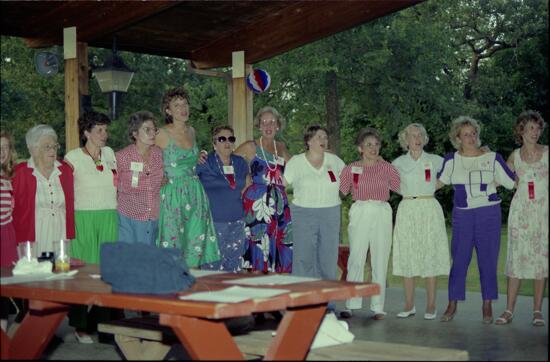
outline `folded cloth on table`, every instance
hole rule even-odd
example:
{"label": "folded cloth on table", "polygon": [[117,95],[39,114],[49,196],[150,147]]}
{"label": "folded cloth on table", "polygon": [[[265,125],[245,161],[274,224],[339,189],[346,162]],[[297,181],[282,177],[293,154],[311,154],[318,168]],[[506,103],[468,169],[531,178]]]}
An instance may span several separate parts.
{"label": "folded cloth on table", "polygon": [[112,285],[113,292],[141,294],[165,294],[174,293],[188,289],[195,283],[195,279],[191,274],[181,254],[181,250],[175,249],[162,248],[145,244],[135,243],[116,242],[102,244],[100,248],[100,271],[102,280]]}
{"label": "folded cloth on table", "polygon": [[31,259],[30,261],[22,257],[16,264],[12,271],[13,276],[14,275],[41,274],[52,274],[52,263],[48,261],[40,262],[35,258]]}
{"label": "folded cloth on table", "polygon": [[327,313],[324,318],[313,342],[311,347],[312,349],[336,345],[346,343],[351,343],[354,339],[354,335],[348,330],[349,328],[345,321],[339,321],[333,313]]}

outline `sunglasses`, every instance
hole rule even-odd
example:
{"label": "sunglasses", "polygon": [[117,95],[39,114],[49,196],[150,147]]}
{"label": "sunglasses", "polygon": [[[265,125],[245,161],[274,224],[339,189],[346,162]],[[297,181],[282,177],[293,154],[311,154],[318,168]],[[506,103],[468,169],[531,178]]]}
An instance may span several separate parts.
{"label": "sunglasses", "polygon": [[231,143],[235,143],[236,141],[236,137],[234,136],[224,137],[226,136],[219,136],[218,138],[217,136],[217,141],[221,143],[228,141]]}

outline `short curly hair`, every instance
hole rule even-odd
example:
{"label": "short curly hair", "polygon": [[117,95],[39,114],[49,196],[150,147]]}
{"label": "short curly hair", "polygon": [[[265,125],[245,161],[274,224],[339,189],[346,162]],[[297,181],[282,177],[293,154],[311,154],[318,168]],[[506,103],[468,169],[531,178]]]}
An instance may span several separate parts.
{"label": "short curly hair", "polygon": [[285,124],[284,120],[280,113],[273,107],[269,106],[263,106],[257,113],[254,120],[254,125],[258,128],[260,127],[260,123],[262,115],[266,113],[272,113],[275,118],[277,121],[279,129],[281,130],[284,128]]}
{"label": "short curly hair", "polygon": [[309,147],[308,142],[315,136],[318,131],[323,131],[325,132],[327,136],[329,136],[329,132],[327,128],[319,125],[310,125],[306,130],[303,137],[304,142],[306,150],[309,150]]}
{"label": "short curly hair", "polygon": [[418,123],[411,123],[399,132],[398,137],[399,142],[403,150],[406,151],[408,150],[408,144],[407,139],[406,139],[411,128],[418,128],[420,131],[422,135],[423,139],[423,146],[425,146],[429,141],[429,137],[425,128],[422,124]]}
{"label": "short curly hair", "polygon": [[129,119],[127,133],[131,142],[135,142],[137,140],[133,133],[137,133],[143,124],[147,121],[152,121],[155,127],[157,127],[157,122],[154,116],[151,112],[147,111],[139,111],[132,114]]}
{"label": "short curly hair", "polygon": [[86,144],[87,140],[84,131],[91,132],[92,128],[98,125],[108,125],[111,123],[111,119],[107,115],[103,113],[92,111],[88,111],[79,117],[78,121],[80,140],[80,145],[83,146]]}
{"label": "short curly hair", "polygon": [[477,144],[476,142],[477,148],[481,146],[480,134],[481,128],[478,122],[474,119],[468,116],[459,116],[452,121],[451,126],[449,133],[449,139],[454,148],[458,150],[462,149],[461,143],[457,141],[461,129],[465,126],[472,126],[476,130],[477,136]]}
{"label": "short curly hair", "polygon": [[163,96],[161,100],[161,107],[160,112],[164,115],[166,124],[170,124],[173,123],[173,119],[171,115],[169,115],[166,111],[168,108],[171,101],[176,98],[186,99],[189,104],[190,102],[189,95],[187,91],[182,87],[174,87],[176,88],[171,88],[166,91]]}
{"label": "short curly hair", "polygon": [[378,131],[375,129],[371,127],[367,127],[362,129],[361,129],[357,137],[356,138],[355,145],[357,146],[361,146],[366,138],[369,137],[373,137],[377,139],[381,144],[382,140],[380,135]]}
{"label": "short curly hair", "polygon": [[522,145],[523,141],[522,136],[525,130],[525,127],[529,121],[537,124],[540,127],[541,131],[544,130],[546,124],[544,120],[541,115],[537,112],[533,110],[526,110],[519,115],[517,119],[513,129],[514,133],[514,139],[518,145]]}

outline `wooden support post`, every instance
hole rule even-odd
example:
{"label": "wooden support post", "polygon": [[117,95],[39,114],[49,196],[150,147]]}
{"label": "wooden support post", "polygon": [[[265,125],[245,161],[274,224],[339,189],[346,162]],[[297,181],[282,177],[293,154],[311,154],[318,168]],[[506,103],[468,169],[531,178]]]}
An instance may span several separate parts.
{"label": "wooden support post", "polygon": [[[80,114],[80,93],[79,88],[80,86],[79,77],[80,70],[79,57],[85,48],[87,53],[86,45],[77,47],[76,38],[76,27],[64,28],[64,62],[65,98],[65,123],[66,151],[67,152],[75,148],[79,147],[79,134],[77,121]],[[87,68],[87,55],[86,57],[86,70]],[[86,77],[87,79],[87,70]],[[87,89],[87,80],[86,87]]]}
{"label": "wooden support post", "polygon": [[247,69],[251,69],[251,66],[245,64],[245,55],[244,51],[233,52],[231,90],[229,99],[231,114],[230,123],[234,129],[237,140],[235,147],[248,140],[252,139],[252,132],[253,128],[252,121],[252,92],[247,89],[246,82]]}

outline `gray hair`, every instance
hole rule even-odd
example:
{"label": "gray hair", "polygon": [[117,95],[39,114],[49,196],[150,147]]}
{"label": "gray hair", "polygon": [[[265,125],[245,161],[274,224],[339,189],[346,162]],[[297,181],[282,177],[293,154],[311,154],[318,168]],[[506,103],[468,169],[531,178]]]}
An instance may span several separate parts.
{"label": "gray hair", "polygon": [[422,135],[423,139],[423,146],[425,146],[429,141],[429,137],[425,128],[422,124],[418,123],[411,123],[399,132],[398,137],[399,142],[403,150],[406,151],[408,150],[408,145],[407,138],[409,130],[414,127],[419,129]]}
{"label": "gray hair", "polygon": [[27,131],[25,138],[27,146],[29,152],[34,148],[38,146],[40,139],[45,136],[52,136],[57,143],[57,135],[55,131],[51,126],[44,124],[40,124],[36,126]]}
{"label": "gray hair", "polygon": [[143,124],[148,121],[152,121],[155,127],[157,127],[157,122],[154,116],[151,112],[147,111],[139,111],[132,114],[129,119],[128,124],[128,128],[127,132],[131,142],[136,142],[136,139],[133,133],[137,133]]}
{"label": "gray hair", "polygon": [[268,106],[263,106],[257,113],[254,121],[254,125],[259,128],[262,115],[266,113],[272,113],[276,120],[277,120],[278,126],[281,131],[284,127],[284,120],[282,116],[280,114],[274,107]]}
{"label": "gray hair", "polygon": [[461,143],[457,141],[460,131],[464,126],[471,126],[476,129],[477,136],[477,140],[476,144],[479,148],[481,145],[480,134],[481,128],[478,122],[474,119],[468,116],[459,116],[452,121],[451,126],[449,133],[449,139],[454,148],[458,150],[462,149]]}

